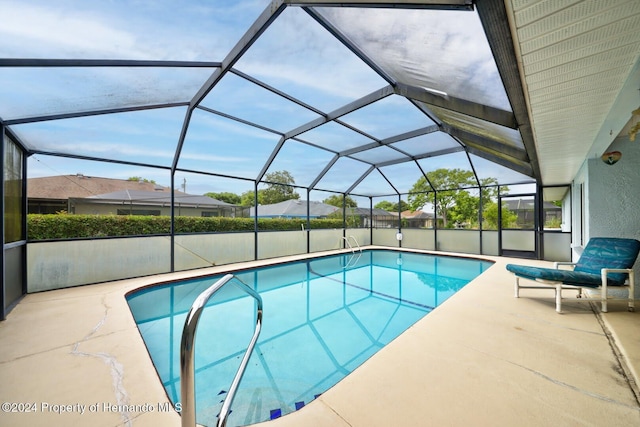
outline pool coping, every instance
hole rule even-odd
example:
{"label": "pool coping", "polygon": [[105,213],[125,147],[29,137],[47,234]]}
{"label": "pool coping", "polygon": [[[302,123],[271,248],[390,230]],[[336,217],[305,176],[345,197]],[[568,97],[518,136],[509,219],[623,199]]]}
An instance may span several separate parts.
{"label": "pool coping", "polygon": [[[429,419],[435,424],[459,425],[478,424],[485,419],[494,425],[533,424],[554,420],[555,425],[571,425],[576,419],[588,421],[611,419],[640,421],[640,409],[629,383],[638,383],[640,345],[627,343],[640,323],[639,314],[622,311],[621,306],[610,302],[610,313],[594,314],[589,301],[567,301],[565,314],[554,313],[552,291],[526,290],[519,299],[513,298],[513,278],[503,267],[508,262],[548,265],[544,262],[488,256],[372,246],[363,249],[389,249],[494,261],[494,265],[393,341],[340,382],[300,410],[273,421],[260,424],[275,427],[294,425],[342,426],[415,425]],[[0,394],[3,402],[35,403],[39,411],[30,413],[0,412],[0,425],[128,425],[179,426],[181,417],[167,406],[169,402],[124,298],[127,293],[160,281],[177,280],[273,264],[270,259],[31,294],[27,295],[0,325],[0,373],[3,379]],[[340,250],[277,258],[283,262],[347,252]],[[443,367],[435,372],[425,368],[437,360]],[[68,405],[66,413],[53,412],[54,405]],[[620,349],[617,357],[611,349],[610,339]],[[607,336],[597,318],[612,332]],[[541,351],[541,343],[557,351]],[[485,343],[483,334],[492,338]]]}

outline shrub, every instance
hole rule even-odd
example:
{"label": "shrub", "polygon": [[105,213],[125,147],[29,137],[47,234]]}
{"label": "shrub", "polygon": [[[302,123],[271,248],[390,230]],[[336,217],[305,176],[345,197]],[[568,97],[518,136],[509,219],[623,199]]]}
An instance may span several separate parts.
{"label": "shrub", "polygon": [[[32,241],[39,240],[108,237],[165,234],[170,233],[170,217],[166,216],[89,215],[77,215],[61,214],[55,215],[29,214],[27,220],[28,239]],[[253,231],[255,226],[254,218],[208,217],[197,217],[177,216],[175,220],[175,233],[193,233]],[[279,230],[301,230],[303,225],[307,228],[306,219],[264,218],[258,218],[258,230],[262,231]],[[314,229],[337,228],[342,228],[342,219],[310,219],[310,228]]]}

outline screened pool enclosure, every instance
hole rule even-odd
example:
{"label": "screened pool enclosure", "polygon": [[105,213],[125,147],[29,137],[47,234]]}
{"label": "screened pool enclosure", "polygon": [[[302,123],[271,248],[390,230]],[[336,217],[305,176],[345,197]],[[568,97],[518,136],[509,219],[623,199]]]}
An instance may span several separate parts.
{"label": "screened pool enclosure", "polygon": [[[565,260],[570,258],[570,186],[566,183],[543,186],[529,115],[503,0],[372,1],[359,2],[258,0],[243,2],[116,2],[28,2],[6,5],[5,24],[14,36],[3,41],[0,62],[0,119],[3,135],[5,308],[23,293],[236,262],[344,248],[351,235],[361,245],[377,245],[495,255],[510,255]],[[166,233],[37,240],[28,237],[27,212],[30,177],[78,175],[126,180],[135,176],[168,188],[169,227]],[[229,193],[248,196],[257,213],[246,216],[253,229],[185,233],[176,228],[176,194]],[[285,188],[307,210],[296,229],[262,226],[259,220],[262,190]],[[343,220],[341,227],[312,225],[311,204],[337,198],[343,201],[331,218]],[[430,221],[410,220],[407,211],[422,211]],[[287,171],[290,181],[271,181]]]}

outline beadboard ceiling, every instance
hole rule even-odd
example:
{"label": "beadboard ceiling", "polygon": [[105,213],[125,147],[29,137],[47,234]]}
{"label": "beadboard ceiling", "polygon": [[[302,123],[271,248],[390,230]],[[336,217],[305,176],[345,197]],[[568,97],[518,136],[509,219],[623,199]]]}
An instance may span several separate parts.
{"label": "beadboard ceiling", "polygon": [[[530,113],[543,184],[548,185],[567,183],[573,179],[586,158],[599,157],[622,131],[627,132],[632,110],[640,107],[640,0],[505,0],[511,28]],[[634,143],[640,150],[640,140]]]}

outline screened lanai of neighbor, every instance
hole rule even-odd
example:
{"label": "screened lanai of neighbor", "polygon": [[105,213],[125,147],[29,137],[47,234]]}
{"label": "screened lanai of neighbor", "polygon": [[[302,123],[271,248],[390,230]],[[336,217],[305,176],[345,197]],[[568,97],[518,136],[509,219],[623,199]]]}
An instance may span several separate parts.
{"label": "screened lanai of neighbor", "polygon": [[[11,400],[125,402],[168,401],[125,300],[129,292],[173,280],[337,253],[379,248],[485,259],[494,264],[484,273],[303,410],[282,418],[280,425],[356,426],[385,425],[441,425],[536,425],[553,420],[559,425],[598,424],[604,419],[636,422],[640,417],[638,314],[614,303],[606,314],[588,298],[568,302],[566,314],[553,311],[553,293],[528,289],[516,300],[507,263],[544,266],[577,260],[592,237],[640,238],[640,1],[636,0],[220,0],[156,1],[0,0],[0,129],[2,144],[2,287],[0,297],[0,397]],[[178,413],[132,413],[122,410],[88,417],[0,413],[0,419],[30,425],[178,425]]]}

